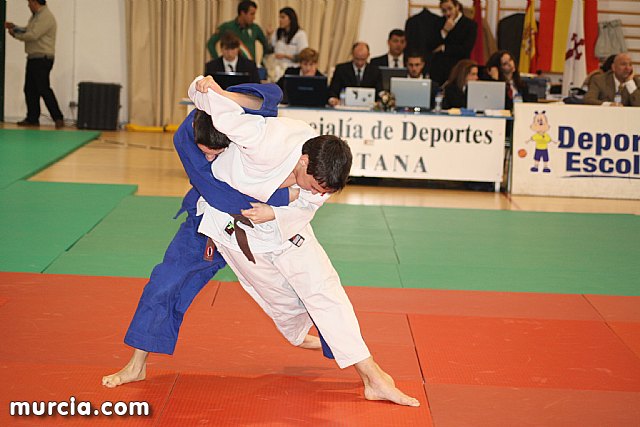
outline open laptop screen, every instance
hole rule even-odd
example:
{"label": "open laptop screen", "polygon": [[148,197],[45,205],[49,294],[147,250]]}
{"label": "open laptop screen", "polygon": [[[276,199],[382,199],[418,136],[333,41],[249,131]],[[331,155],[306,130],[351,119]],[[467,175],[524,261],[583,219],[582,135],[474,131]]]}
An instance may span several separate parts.
{"label": "open laptop screen", "polygon": [[505,104],[506,86],[505,82],[491,81],[469,81],[467,85],[467,108],[475,111],[494,110],[501,110],[505,108]]}
{"label": "open laptop screen", "polygon": [[250,74],[242,72],[226,72],[228,73],[217,72],[212,75],[213,79],[223,88],[221,89],[226,89],[231,86],[244,83],[251,83]]}
{"label": "open laptop screen", "polygon": [[392,77],[408,77],[408,72],[406,68],[397,68],[381,66],[379,68],[381,73],[382,79],[382,89],[386,91],[390,91],[390,81]]}
{"label": "open laptop screen", "polygon": [[431,87],[432,83],[430,79],[417,79],[409,78],[391,77],[391,92],[395,95],[396,107],[420,108],[428,111],[431,107]]}
{"label": "open laptop screen", "polygon": [[284,75],[284,89],[289,105],[296,106],[323,107],[326,105],[328,97],[327,84],[327,76],[312,76]]}

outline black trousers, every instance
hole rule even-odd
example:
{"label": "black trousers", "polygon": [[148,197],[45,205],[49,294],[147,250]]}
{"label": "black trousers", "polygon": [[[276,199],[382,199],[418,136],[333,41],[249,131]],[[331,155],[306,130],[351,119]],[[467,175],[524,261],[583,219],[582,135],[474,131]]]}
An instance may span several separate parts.
{"label": "black trousers", "polygon": [[40,112],[40,98],[43,98],[46,106],[50,113],[51,117],[54,121],[63,119],[63,115],[60,109],[54,93],[50,86],[50,81],[49,77],[54,61],[53,59],[47,58],[35,58],[27,60],[24,90],[27,107],[27,121],[33,123],[39,123]]}

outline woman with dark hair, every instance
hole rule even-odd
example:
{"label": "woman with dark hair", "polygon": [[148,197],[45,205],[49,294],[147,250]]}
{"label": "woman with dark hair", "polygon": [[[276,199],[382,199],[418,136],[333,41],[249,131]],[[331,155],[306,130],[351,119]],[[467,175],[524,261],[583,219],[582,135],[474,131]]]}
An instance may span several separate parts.
{"label": "woman with dark hair", "polygon": [[463,15],[462,4],[457,0],[440,0],[439,4],[443,15],[440,21],[440,29],[439,33],[440,39],[438,46],[433,51],[433,56],[431,62],[430,73],[431,79],[435,81],[439,85],[443,84],[447,79],[452,69],[459,60],[469,58],[475,42],[477,29],[476,23],[472,20]]}
{"label": "woman with dark hair", "polygon": [[515,61],[511,53],[506,50],[500,50],[491,55],[486,64],[486,70],[492,80],[505,81],[506,85],[505,105],[507,109],[512,109],[513,105],[513,100],[518,97],[526,101],[531,100],[526,83],[521,78],[516,66]]}
{"label": "woman with dark hair", "polygon": [[274,81],[276,81],[283,73],[289,67],[299,66],[299,60],[298,56],[302,50],[308,47],[308,40],[305,31],[299,27],[298,18],[295,10],[290,7],[284,7],[279,12],[279,28],[271,35],[271,44],[274,49],[274,56],[275,60],[274,67]]}
{"label": "woman with dark hair", "polygon": [[474,60],[466,59],[459,61],[454,67],[451,72],[449,78],[443,87],[444,91],[443,105],[443,109],[456,108],[467,108],[467,82],[478,80],[478,65]]}

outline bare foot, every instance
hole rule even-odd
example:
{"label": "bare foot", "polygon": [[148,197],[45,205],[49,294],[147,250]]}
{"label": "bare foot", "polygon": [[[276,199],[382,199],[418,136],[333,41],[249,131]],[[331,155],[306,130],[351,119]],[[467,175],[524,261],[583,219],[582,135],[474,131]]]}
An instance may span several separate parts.
{"label": "bare foot", "polygon": [[307,334],[304,339],[304,340],[298,347],[306,349],[310,349],[314,350],[321,349],[321,342],[319,338],[315,336]]}
{"label": "bare foot", "polygon": [[361,362],[357,363],[355,366],[363,381],[365,389],[364,393],[367,400],[386,400],[401,405],[416,407],[420,406],[420,402],[416,399],[407,395],[397,388],[391,376],[382,370],[371,357]]}
{"label": "bare foot", "polygon": [[132,382],[141,381],[146,378],[146,360],[148,353],[144,351],[136,349],[132,357],[126,366],[118,372],[110,375],[104,376],[102,379],[102,385],[108,388],[113,388],[117,386]]}

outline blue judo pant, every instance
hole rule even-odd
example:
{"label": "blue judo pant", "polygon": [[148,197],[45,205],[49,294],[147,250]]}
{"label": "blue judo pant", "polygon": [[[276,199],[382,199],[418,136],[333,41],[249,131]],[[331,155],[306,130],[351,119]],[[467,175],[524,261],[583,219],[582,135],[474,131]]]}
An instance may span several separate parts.
{"label": "blue judo pant", "polygon": [[[187,211],[187,216],[167,249],[163,261],[155,267],[141,297],[135,313],[125,337],[125,343],[135,348],[151,352],[173,354],[185,312],[200,291],[226,263],[216,249],[212,261],[205,260],[205,250],[208,238],[197,231],[202,218],[197,216],[195,206],[200,196],[217,209],[232,214],[239,214],[241,209],[251,208],[250,202],[255,201],[213,177],[210,164],[195,145],[193,130],[194,110],[185,119],[174,136],[174,145],[193,186],[183,201],[181,212]],[[227,90],[252,94],[263,98],[263,104],[260,110],[247,110],[248,113],[259,114],[268,117],[277,115],[277,105],[282,96],[277,85],[258,85],[248,84],[232,87]],[[288,189],[278,189],[266,203],[274,206],[286,206],[288,202]],[[320,333],[323,353],[327,358],[333,358],[333,354]]]}
{"label": "blue judo pant", "polygon": [[226,263],[216,249],[212,261],[205,260],[205,250],[208,238],[197,231],[202,217],[195,216],[195,212],[190,211],[166,251],[162,262],[155,267],[140,299],[138,306],[125,337],[125,343],[135,348],[155,353],[173,354],[184,315],[194,298],[200,291]]}

